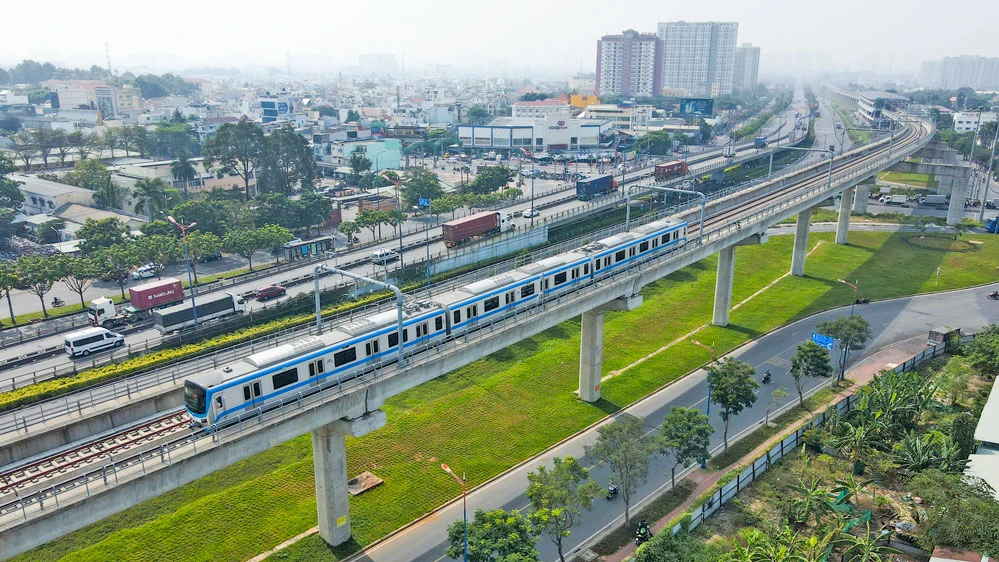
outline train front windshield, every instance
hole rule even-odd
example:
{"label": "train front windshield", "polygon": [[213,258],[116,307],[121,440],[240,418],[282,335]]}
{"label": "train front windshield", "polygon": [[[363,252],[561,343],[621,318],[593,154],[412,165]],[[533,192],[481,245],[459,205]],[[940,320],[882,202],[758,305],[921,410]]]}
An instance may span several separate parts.
{"label": "train front windshield", "polygon": [[206,390],[200,386],[189,381],[185,381],[184,400],[186,406],[191,413],[200,416],[206,415]]}

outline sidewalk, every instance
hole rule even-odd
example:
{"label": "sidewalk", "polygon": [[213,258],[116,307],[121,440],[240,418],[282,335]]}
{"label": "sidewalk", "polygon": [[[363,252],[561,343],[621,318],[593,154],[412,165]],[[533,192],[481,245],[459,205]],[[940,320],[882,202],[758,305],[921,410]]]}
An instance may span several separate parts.
{"label": "sidewalk", "polygon": [[[925,335],[890,344],[878,350],[847,370],[847,377],[853,381],[851,386],[837,389],[836,395],[826,404],[830,405],[840,400],[846,395],[856,391],[870,383],[878,372],[887,369],[892,369],[927,348]],[[713,486],[728,473],[730,468],[751,462],[763,454],[775,444],[809,420],[812,416],[805,416],[739,459],[723,470],[713,471],[697,468],[685,480],[692,482],[696,485],[688,500],[665,516],[651,524],[655,533],[663,532],[667,523],[691,507],[694,500]],[[630,542],[615,554],[604,556],[600,559],[605,562],[619,562],[630,559],[638,548]],[[819,412],[822,408],[817,408],[814,412]]]}

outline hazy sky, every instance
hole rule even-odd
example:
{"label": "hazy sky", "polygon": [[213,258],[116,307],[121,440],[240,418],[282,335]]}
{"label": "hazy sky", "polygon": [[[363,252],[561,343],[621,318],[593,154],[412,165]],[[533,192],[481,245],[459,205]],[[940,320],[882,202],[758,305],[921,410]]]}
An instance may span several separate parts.
{"label": "hazy sky", "polygon": [[761,71],[784,71],[821,57],[815,53],[827,53],[835,69],[901,71],[917,69],[922,60],[965,54],[999,56],[999,45],[992,27],[999,27],[999,3],[981,0],[963,3],[959,13],[947,14],[948,4],[923,0],[780,0],[760,2],[741,0],[705,0],[682,2],[639,0],[612,2],[522,0],[449,2],[421,0],[337,0],[322,2],[183,0],[153,2],[105,0],[97,3],[53,0],[18,11],[5,28],[0,64],[9,65],[28,57],[76,66],[105,65],[104,42],[109,43],[113,66],[120,68],[152,64],[165,69],[207,65],[284,68],[290,52],[293,67],[315,66],[315,60],[329,60],[336,66],[356,64],[361,53],[389,53],[413,70],[424,62],[483,67],[490,61],[507,60],[510,67],[593,72],[597,38],[629,28],[655,33],[657,21],[738,21],[740,42],[750,42],[762,48]]}

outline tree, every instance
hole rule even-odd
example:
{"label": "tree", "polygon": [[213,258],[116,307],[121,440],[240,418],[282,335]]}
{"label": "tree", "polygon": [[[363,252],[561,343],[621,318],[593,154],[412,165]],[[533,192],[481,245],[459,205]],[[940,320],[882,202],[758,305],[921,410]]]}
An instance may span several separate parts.
{"label": "tree", "polygon": [[196,264],[204,257],[221,251],[222,247],[222,240],[217,236],[210,232],[203,232],[199,230],[194,230],[187,235],[187,241],[191,267],[194,277],[194,282],[198,283],[198,276],[196,268]]}
{"label": "tree", "polygon": [[[18,117],[4,113],[0,119],[0,130],[2,130],[9,134],[17,133],[20,129],[22,124],[20,119]],[[0,72],[4,72],[1,68]]]}
{"label": "tree", "polygon": [[31,132],[30,136],[32,143],[36,146],[37,154],[43,159],[43,168],[48,169],[48,159],[59,142],[60,137],[60,133],[55,130],[46,128],[40,128]]}
{"label": "tree", "polygon": [[[292,232],[283,226],[276,224],[267,224],[257,230],[263,244],[262,248],[279,248],[285,243],[295,238]],[[278,261],[281,261],[279,256]]]}
{"label": "tree", "polygon": [[596,481],[589,477],[588,472],[575,458],[568,456],[564,458],[554,458],[551,471],[542,466],[528,475],[529,485],[526,495],[533,505],[529,518],[536,528],[547,534],[556,546],[561,561],[564,562],[563,541],[570,533],[583,509],[590,510],[594,496],[599,492],[600,488]]}
{"label": "tree", "polygon": [[960,356],[952,356],[934,378],[938,389],[942,391],[948,398],[951,405],[955,405],[967,390],[972,373],[971,369]]}
{"label": "tree", "polygon": [[385,212],[374,209],[366,209],[358,214],[355,221],[359,227],[370,229],[373,237],[380,238],[380,225],[386,222],[387,216]]}
{"label": "tree", "polygon": [[361,174],[371,169],[373,163],[362,153],[357,151],[353,151],[348,161],[348,166],[352,169],[351,180],[354,185],[358,184],[361,178]]}
{"label": "tree", "polygon": [[84,135],[82,131],[76,130],[66,136],[67,146],[75,150],[79,157],[79,161],[86,160],[89,155],[94,151],[94,141],[88,136]]}
{"label": "tree", "polygon": [[769,427],[769,415],[780,406],[780,404],[788,395],[788,390],[784,387],[779,387],[772,390],[769,396],[767,410],[766,412],[764,425]]}
{"label": "tree", "polygon": [[171,209],[171,215],[179,222],[186,224],[197,222],[199,231],[210,232],[221,237],[225,234],[227,227],[226,206],[219,201],[201,200],[190,200]]}
{"label": "tree", "polygon": [[346,118],[345,122],[349,123],[352,122],[356,122],[361,119],[360,114],[356,111],[352,109],[349,109]]}
{"label": "tree", "polygon": [[483,168],[469,186],[469,190],[473,193],[480,194],[488,194],[504,187],[515,177],[514,171],[504,166],[489,166]]}
{"label": "tree", "polygon": [[86,310],[87,306],[82,294],[93,285],[100,275],[99,265],[92,259],[88,257],[76,257],[64,256],[59,259],[56,266],[57,274],[68,288],[79,296],[82,309]]}
{"label": "tree", "polygon": [[[508,512],[502,509],[487,511],[479,509],[467,526],[468,548],[468,561],[473,562],[524,562],[538,559],[539,555],[536,547],[537,535],[530,522],[516,510]],[[454,559],[461,559],[463,555],[465,528],[463,521],[457,521],[448,527],[448,556]]]}
{"label": "tree", "polygon": [[755,371],[751,365],[742,361],[726,357],[724,361],[709,368],[709,375],[712,387],[710,399],[721,408],[721,417],[724,423],[723,438],[724,446],[726,450],[728,446],[727,437],[731,418],[741,413],[744,409],[753,405],[757,398],[755,391],[760,385],[755,379]]}
{"label": "tree", "polygon": [[223,246],[226,251],[239,255],[248,260],[249,270],[252,271],[252,257],[254,253],[263,248],[267,247],[267,241],[263,237],[258,229],[237,228],[227,231],[223,238]]}
{"label": "tree", "polygon": [[136,213],[146,213],[150,223],[158,217],[163,215],[167,208],[166,190],[167,186],[163,181],[157,178],[142,178],[136,182],[132,194],[134,200],[136,200],[134,207]]}
{"label": "tree", "polygon": [[127,125],[118,129],[120,147],[124,150],[127,156],[129,155],[130,149],[134,144],[136,136],[134,127]]}
{"label": "tree", "polygon": [[650,132],[642,136],[636,143],[636,147],[645,147],[645,152],[649,154],[658,155],[667,155],[671,153],[673,148],[671,136],[667,131],[658,130]]}
{"label": "tree", "polygon": [[965,346],[964,356],[974,370],[984,376],[994,379],[999,375],[999,325],[991,324],[978,332],[973,340]]}
{"label": "tree", "polygon": [[52,244],[60,242],[61,232],[66,226],[66,221],[62,219],[52,219],[38,226],[38,237],[41,243],[46,244]]}
{"label": "tree", "polygon": [[59,279],[58,261],[35,256],[22,256],[15,261],[16,272],[20,286],[38,297],[42,306],[43,316],[47,318],[48,314],[44,298],[47,293],[51,290],[55,281]]}
{"label": "tree", "polygon": [[16,325],[16,318],[14,314],[11,297],[11,291],[20,284],[15,263],[7,261],[0,261],[0,292],[4,293],[7,301],[9,314],[12,325]]}
{"label": "tree", "polygon": [[189,153],[185,151],[180,151],[176,156],[175,160],[171,164],[171,173],[176,182],[183,182],[183,189],[186,196],[189,192],[189,188],[190,182],[194,181],[197,177],[197,172],[193,163],[191,162]]}
{"label": "tree", "polygon": [[64,175],[62,181],[68,184],[94,191],[98,190],[112,181],[110,172],[106,166],[98,160],[81,160],[75,164],[74,169]]}
{"label": "tree", "polygon": [[126,299],[124,288],[128,283],[130,275],[132,269],[141,264],[136,252],[132,251],[131,246],[124,244],[118,244],[110,247],[98,248],[93,254],[95,263],[99,264],[103,278],[113,281],[118,285],[121,293],[122,300]]}
{"label": "tree", "polygon": [[849,458],[853,463],[852,474],[863,474],[865,465],[872,451],[883,445],[869,432],[864,424],[855,425],[847,421],[842,421],[835,430],[831,443],[835,448],[847,450]]}
{"label": "tree", "polygon": [[841,534],[840,544],[844,546],[844,559],[856,562],[886,562],[890,560],[889,554],[898,554],[899,551],[884,544],[891,534],[888,530],[882,530],[875,534],[871,532],[870,522],[868,520],[865,531],[858,536],[845,532]]}
{"label": "tree", "polygon": [[14,145],[11,150],[14,154],[16,158],[22,161],[24,165],[23,170],[30,171],[32,160],[37,153],[37,145],[34,144],[29,137],[23,134],[19,134],[14,136]]}
{"label": "tree", "polygon": [[12,179],[8,176],[16,171],[16,167],[13,162],[0,152],[0,207],[10,209],[15,211],[21,209],[24,198],[23,194],[18,187],[23,183]]}
{"label": "tree", "polygon": [[361,231],[362,227],[358,225],[358,223],[354,221],[343,221],[337,228],[339,232],[345,235],[349,246],[353,246],[353,241],[354,235]]}
{"label": "tree", "polygon": [[248,121],[241,121],[236,124],[227,123],[221,126],[213,137],[205,143],[204,151],[205,157],[204,164],[207,169],[216,165],[231,170],[244,181],[246,202],[250,200],[249,182],[254,173],[255,168],[264,145],[264,136],[260,128]]}
{"label": "tree", "polygon": [[102,145],[110,150],[111,158],[114,159],[114,150],[120,145],[121,139],[120,131],[115,128],[105,127],[101,136]]}
{"label": "tree", "polygon": [[675,469],[682,464],[685,468],[694,462],[709,457],[708,449],[710,442],[710,437],[714,430],[707,416],[701,413],[695,408],[674,407],[670,411],[660,428],[659,453],[664,454],[670,454],[674,462],[671,468],[671,482],[675,487]]}
{"label": "tree", "polygon": [[872,335],[870,324],[864,317],[857,315],[844,316],[831,321],[826,321],[818,324],[816,328],[818,332],[834,338],[839,342],[839,347],[842,352],[839,359],[839,367],[841,374],[845,369],[845,365],[849,357],[850,351],[863,350]]}
{"label": "tree", "polygon": [[488,110],[484,105],[476,104],[467,109],[465,116],[465,121],[472,124],[484,124],[489,119],[490,115]]}
{"label": "tree", "polygon": [[625,505],[626,526],[630,524],[630,505],[632,497],[647,479],[651,461],[651,456],[658,446],[653,436],[645,435],[644,420],[625,414],[612,423],[598,428],[599,437],[593,445],[585,447],[585,453],[597,462],[604,462],[609,466],[612,478],[619,486]]}
{"label": "tree", "polygon": [[832,370],[827,349],[810,340],[797,344],[797,352],[792,359],[790,373],[794,380],[795,387],[799,398],[799,406],[803,406],[803,389],[806,377],[823,377],[832,375]]}
{"label": "tree", "polygon": [[976,418],[969,412],[964,412],[955,417],[951,424],[950,435],[951,440],[958,449],[958,459],[967,459],[969,455],[975,451],[975,442],[974,433],[976,428],[977,422]]}
{"label": "tree", "polygon": [[53,142],[54,149],[58,155],[60,160],[60,167],[64,167],[66,163],[66,160],[70,155],[73,149],[68,140],[68,135],[60,129],[53,130],[54,137],[52,142]]}
{"label": "tree", "polygon": [[132,249],[136,254],[140,263],[151,265],[157,279],[161,278],[162,271],[167,263],[179,259],[182,255],[182,249],[177,238],[172,236],[154,235],[141,237],[132,242]]}
{"label": "tree", "polygon": [[77,239],[83,240],[80,244],[81,253],[85,255],[89,254],[100,248],[105,248],[122,244],[129,239],[129,232],[127,227],[116,218],[111,218],[96,220],[88,218],[85,222],[84,226],[79,229],[76,234]]}
{"label": "tree", "polygon": [[317,172],[314,155],[307,141],[290,127],[284,127],[267,136],[258,162],[256,175],[258,191],[289,195],[296,189],[313,191]]}

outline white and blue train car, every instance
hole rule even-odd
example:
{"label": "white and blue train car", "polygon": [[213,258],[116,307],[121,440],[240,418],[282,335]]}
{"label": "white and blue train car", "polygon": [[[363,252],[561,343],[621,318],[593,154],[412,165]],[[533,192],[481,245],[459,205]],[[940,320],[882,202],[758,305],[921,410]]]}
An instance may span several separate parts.
{"label": "white and blue train car", "polygon": [[[241,360],[214,370],[191,376],[185,382],[185,407],[193,421],[201,425],[224,425],[265,409],[286,399],[313,392],[319,384],[326,388],[351,380],[365,372],[396,361],[398,356],[398,328],[397,311],[391,310],[344,324],[321,336],[310,337],[253,354]],[[412,305],[404,311],[402,338],[404,351],[419,349],[447,338],[447,325],[444,310],[429,303]]]}
{"label": "white and blue train car", "polygon": [[593,261],[594,276],[598,278],[609,275],[615,271],[625,269],[633,263],[647,259],[656,254],[670,252],[686,244],[686,222],[673,220],[659,220],[637,227],[627,232],[617,234],[586,245],[579,250],[589,255]]}

